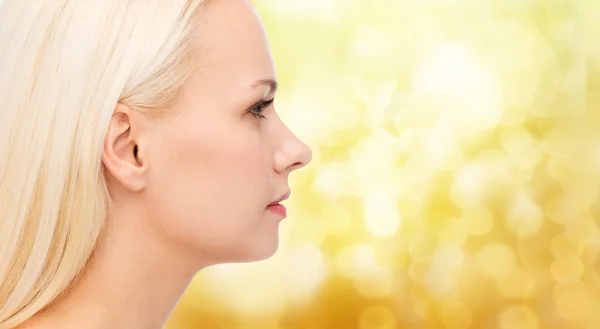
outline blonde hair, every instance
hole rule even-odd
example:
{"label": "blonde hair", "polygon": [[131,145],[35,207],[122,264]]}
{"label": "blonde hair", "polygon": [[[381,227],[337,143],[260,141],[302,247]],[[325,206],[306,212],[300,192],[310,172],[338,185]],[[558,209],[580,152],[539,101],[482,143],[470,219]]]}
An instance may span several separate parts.
{"label": "blonde hair", "polygon": [[59,298],[80,274],[96,245],[106,218],[110,200],[101,162],[101,153],[110,118],[117,102],[152,115],[175,104],[180,87],[197,67],[199,53],[193,42],[194,20],[205,0],[0,0],[0,329],[14,328]]}

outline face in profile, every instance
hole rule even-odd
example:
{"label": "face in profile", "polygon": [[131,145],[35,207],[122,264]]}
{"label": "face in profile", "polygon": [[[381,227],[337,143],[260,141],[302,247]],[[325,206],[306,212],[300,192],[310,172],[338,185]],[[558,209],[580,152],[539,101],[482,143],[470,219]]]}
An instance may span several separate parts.
{"label": "face in profile", "polygon": [[145,123],[149,127],[141,148],[145,162],[143,170],[146,183],[138,198],[151,231],[169,243],[209,258],[215,263],[259,260],[270,257],[278,247],[278,225],[285,216],[268,206],[289,192],[289,176],[291,172],[308,164],[311,158],[311,150],[291,132],[277,114],[274,99],[276,95],[276,74],[264,28],[254,8],[247,0],[218,0],[209,2],[200,15],[198,32],[195,37],[202,50],[201,68],[195,72],[184,86],[177,104],[166,118]]}

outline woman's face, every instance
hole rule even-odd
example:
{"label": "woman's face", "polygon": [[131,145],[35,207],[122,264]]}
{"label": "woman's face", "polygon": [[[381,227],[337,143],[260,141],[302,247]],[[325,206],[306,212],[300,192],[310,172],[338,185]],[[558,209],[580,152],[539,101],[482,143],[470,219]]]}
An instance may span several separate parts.
{"label": "woman's face", "polygon": [[147,170],[148,183],[144,192],[148,215],[162,236],[215,262],[253,261],[268,258],[276,251],[278,244],[278,226],[283,217],[267,206],[289,192],[288,178],[291,172],[308,164],[311,159],[311,150],[293,134],[281,120],[272,104],[265,107],[260,118],[248,111],[256,105],[274,100],[276,75],[265,32],[256,11],[247,0],[212,0],[200,16],[201,27],[197,36],[199,45],[203,48],[202,66],[185,85],[173,115],[156,123],[147,141],[148,148],[145,155],[149,164]]}

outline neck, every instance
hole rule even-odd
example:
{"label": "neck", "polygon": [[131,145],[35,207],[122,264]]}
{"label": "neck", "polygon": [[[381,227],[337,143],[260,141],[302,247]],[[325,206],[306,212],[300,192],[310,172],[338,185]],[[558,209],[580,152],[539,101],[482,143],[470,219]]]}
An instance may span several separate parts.
{"label": "neck", "polygon": [[[85,327],[89,329],[102,328],[127,329],[161,329],[196,273],[203,267],[191,261],[191,257],[184,257],[181,252],[176,252],[167,248],[167,243],[161,241],[144,223],[143,216],[128,215],[110,218],[98,246],[81,276],[65,295],[37,316],[32,319],[34,324],[43,322],[45,328],[54,324],[61,328],[76,328]],[[28,324],[25,328],[36,328]]]}

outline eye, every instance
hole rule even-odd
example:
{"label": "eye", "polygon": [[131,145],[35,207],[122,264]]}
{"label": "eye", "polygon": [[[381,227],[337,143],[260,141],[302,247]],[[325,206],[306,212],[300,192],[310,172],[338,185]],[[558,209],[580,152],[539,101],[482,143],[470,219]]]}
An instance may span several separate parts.
{"label": "eye", "polygon": [[266,101],[262,101],[250,108],[248,112],[260,119],[266,119],[266,118],[262,113],[264,110],[274,102],[274,99],[273,99]]}

